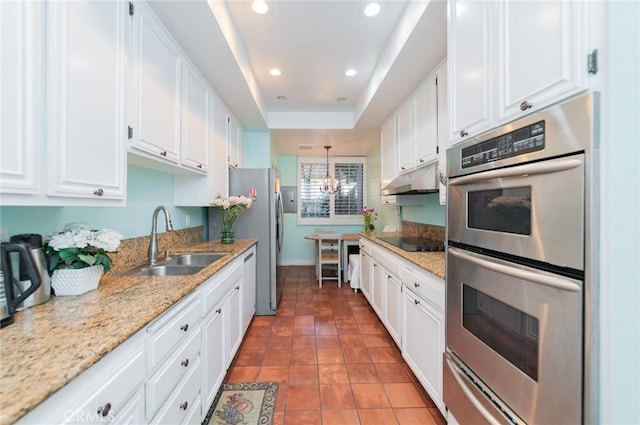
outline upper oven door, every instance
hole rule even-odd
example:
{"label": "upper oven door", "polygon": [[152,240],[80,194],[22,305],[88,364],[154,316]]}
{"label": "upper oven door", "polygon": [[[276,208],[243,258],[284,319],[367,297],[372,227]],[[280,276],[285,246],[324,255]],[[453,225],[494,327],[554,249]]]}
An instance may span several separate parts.
{"label": "upper oven door", "polygon": [[583,270],[584,182],[584,153],[576,155],[492,170],[455,178],[449,180],[447,224],[448,228],[448,240],[540,261],[557,266]]}

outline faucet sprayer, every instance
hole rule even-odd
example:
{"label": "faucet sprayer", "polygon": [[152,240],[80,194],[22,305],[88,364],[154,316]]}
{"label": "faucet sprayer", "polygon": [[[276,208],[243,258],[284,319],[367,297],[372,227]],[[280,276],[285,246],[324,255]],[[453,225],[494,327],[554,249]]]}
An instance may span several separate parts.
{"label": "faucet sprayer", "polygon": [[164,206],[158,206],[155,210],[152,217],[152,228],[150,237],[150,241],[148,250],[149,264],[152,265],[156,264],[158,255],[157,228],[157,221],[159,212],[163,210],[166,224],[166,231],[173,231],[173,227],[170,214],[168,209]]}

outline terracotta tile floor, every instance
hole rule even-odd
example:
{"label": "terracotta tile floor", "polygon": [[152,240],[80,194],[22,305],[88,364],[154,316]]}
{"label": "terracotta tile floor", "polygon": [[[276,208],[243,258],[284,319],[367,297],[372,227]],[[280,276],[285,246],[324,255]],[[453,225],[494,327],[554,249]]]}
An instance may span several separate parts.
{"label": "terracotta tile floor", "polygon": [[446,424],[444,419],[402,358],[401,353],[361,293],[355,293],[346,283],[339,290],[334,282],[318,287],[313,267],[283,267],[285,285],[277,316],[255,316],[224,382],[277,381],[279,385],[274,425],[358,425],[415,425]]}

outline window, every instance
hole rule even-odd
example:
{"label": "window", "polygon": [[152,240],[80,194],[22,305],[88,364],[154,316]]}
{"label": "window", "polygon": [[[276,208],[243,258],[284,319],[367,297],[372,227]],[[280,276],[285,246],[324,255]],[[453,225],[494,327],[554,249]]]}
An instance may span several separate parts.
{"label": "window", "polygon": [[366,203],[366,158],[358,157],[341,157],[331,159],[329,164],[330,174],[335,178],[336,193],[330,194],[323,190],[323,181],[327,168],[326,159],[318,158],[299,158],[298,162],[299,200],[298,224],[362,224],[361,210]]}

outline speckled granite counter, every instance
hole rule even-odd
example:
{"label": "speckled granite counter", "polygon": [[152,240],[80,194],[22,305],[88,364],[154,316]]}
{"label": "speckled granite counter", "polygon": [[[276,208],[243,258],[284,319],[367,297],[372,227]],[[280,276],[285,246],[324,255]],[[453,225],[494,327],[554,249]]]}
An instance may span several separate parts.
{"label": "speckled granite counter", "polygon": [[175,249],[175,254],[187,252],[226,252],[230,254],[193,275],[153,277],[143,276],[127,276],[108,274],[103,277],[97,290],[75,297],[52,297],[51,301],[15,314],[15,323],[0,330],[0,424],[9,424],[16,421],[167,310],[217,272],[255,244],[256,240],[236,240],[235,244],[223,245],[216,241],[203,242],[183,249]]}
{"label": "speckled granite counter", "polygon": [[397,247],[382,240],[377,236],[383,236],[384,233],[379,234],[373,233],[361,233],[362,236],[371,241],[391,251],[406,260],[423,268],[433,274],[443,279],[445,278],[446,265],[445,262],[445,252],[409,252]]}

